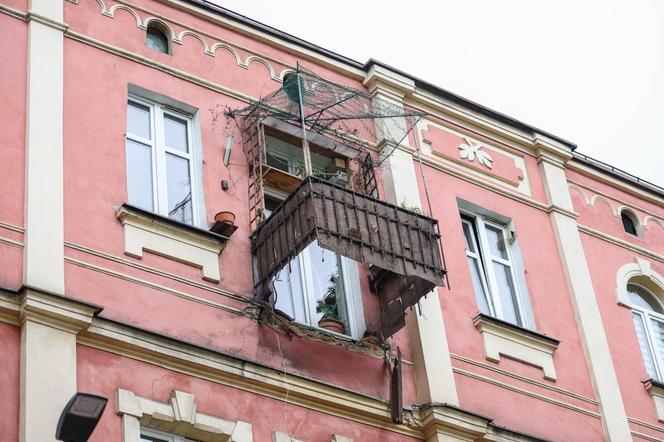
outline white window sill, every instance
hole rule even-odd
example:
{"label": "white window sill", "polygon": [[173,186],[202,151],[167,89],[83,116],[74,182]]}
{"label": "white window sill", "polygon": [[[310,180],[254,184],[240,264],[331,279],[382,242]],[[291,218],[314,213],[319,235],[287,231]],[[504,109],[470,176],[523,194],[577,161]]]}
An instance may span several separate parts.
{"label": "white window sill", "polygon": [[651,379],[644,382],[644,385],[649,394],[651,395],[656,409],[657,418],[660,422],[664,422],[664,383]]}
{"label": "white window sill", "polygon": [[501,355],[541,368],[545,379],[556,381],[556,374],[552,356],[560,341],[541,334],[483,314],[480,314],[473,318],[473,322],[482,335],[486,359],[495,362],[500,362]]}
{"label": "white window sill", "polygon": [[145,250],[201,269],[203,279],[215,282],[220,282],[220,275],[219,256],[225,247],[228,237],[220,235],[161,216],[127,204],[115,207],[116,217],[121,221],[124,229],[124,254],[141,259]]}

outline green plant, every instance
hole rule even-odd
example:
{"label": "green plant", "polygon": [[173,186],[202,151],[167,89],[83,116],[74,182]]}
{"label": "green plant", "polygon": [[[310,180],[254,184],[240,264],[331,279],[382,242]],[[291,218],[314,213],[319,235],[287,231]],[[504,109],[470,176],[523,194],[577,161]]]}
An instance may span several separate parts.
{"label": "green plant", "polygon": [[330,278],[330,284],[322,298],[317,301],[316,312],[323,315],[321,319],[339,319],[339,314],[336,296],[337,279],[339,278],[339,272],[334,272]]}
{"label": "green plant", "polygon": [[409,206],[405,201],[400,204],[400,207],[411,212],[419,214],[423,214],[422,210],[418,207],[414,206]]}

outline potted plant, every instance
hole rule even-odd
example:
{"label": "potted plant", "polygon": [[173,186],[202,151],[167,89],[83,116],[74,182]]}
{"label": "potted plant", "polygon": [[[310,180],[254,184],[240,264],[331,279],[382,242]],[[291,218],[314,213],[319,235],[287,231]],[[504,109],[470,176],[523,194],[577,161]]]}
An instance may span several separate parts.
{"label": "potted plant", "polygon": [[331,276],[330,281],[331,284],[322,298],[317,303],[316,312],[322,314],[322,318],[318,321],[318,327],[341,334],[345,334],[345,324],[340,320],[336,296],[336,282],[339,276],[338,272]]}
{"label": "potted plant", "polygon": [[235,220],[235,214],[229,211],[221,211],[223,212],[219,212],[215,215],[214,220],[218,222],[221,222],[233,225]]}

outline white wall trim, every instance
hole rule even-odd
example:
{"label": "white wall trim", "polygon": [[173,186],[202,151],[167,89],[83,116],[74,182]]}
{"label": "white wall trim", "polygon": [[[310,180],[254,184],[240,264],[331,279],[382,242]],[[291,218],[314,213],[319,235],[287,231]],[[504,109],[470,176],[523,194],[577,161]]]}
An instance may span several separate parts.
{"label": "white wall trim", "polygon": [[116,412],[122,416],[123,428],[123,442],[138,442],[140,438],[140,424],[164,431],[176,433],[203,441],[219,441],[223,437],[230,442],[252,442],[253,437],[251,424],[240,421],[231,421],[225,420],[198,412],[194,394],[172,389],[170,403],[162,403],[138,396],[129,390],[119,389],[116,392]]}
{"label": "white wall trim", "polygon": [[63,0],[32,0],[30,4],[30,10],[26,17],[28,21],[28,52],[25,184],[25,195],[24,284],[58,293],[64,293],[64,265],[63,150],[63,135],[64,45]]}
{"label": "white wall trim", "polygon": [[499,363],[502,355],[533,365],[542,369],[545,378],[553,381],[557,380],[553,357],[553,352],[559,347],[557,343],[531,333],[502,325],[478,315],[474,318],[473,322],[482,335],[486,359]]}
{"label": "white wall trim", "polygon": [[633,263],[623,265],[618,271],[616,275],[616,295],[617,303],[620,305],[631,308],[632,306],[627,290],[627,285],[631,279],[637,276],[644,276],[660,288],[661,292],[664,292],[664,277],[651,269],[651,265],[650,262],[639,257],[635,257]]}
{"label": "white wall trim", "polygon": [[117,218],[121,221],[124,228],[124,253],[135,258],[142,258],[144,250],[194,266],[202,269],[202,278],[215,282],[220,281],[219,255],[225,247],[225,243],[195,233],[163,222],[156,218],[152,218],[135,211],[120,206],[115,209]]}
{"label": "white wall trim", "polygon": [[658,421],[663,422],[664,424],[664,385],[649,380],[644,383],[645,388],[651,396],[653,400],[655,407]]}
{"label": "white wall trim", "polygon": [[[616,373],[597,299],[576,220],[557,211],[551,211],[550,218],[554,231],[579,331],[595,394],[599,401],[603,427],[607,440],[631,440],[631,435]],[[570,157],[568,153],[559,154],[553,150],[541,149],[538,160],[549,204],[567,211],[573,211],[571,196],[564,169],[565,161]]]}

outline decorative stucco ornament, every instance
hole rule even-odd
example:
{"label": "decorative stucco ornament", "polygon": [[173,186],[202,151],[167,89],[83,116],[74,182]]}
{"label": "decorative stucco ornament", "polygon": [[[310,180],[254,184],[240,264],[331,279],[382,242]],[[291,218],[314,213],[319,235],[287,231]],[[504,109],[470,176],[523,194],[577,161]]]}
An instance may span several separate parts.
{"label": "decorative stucco ornament", "polygon": [[460,159],[466,159],[472,162],[476,158],[479,163],[489,169],[492,169],[492,164],[493,160],[487,152],[480,150],[483,146],[473,142],[467,138],[464,138],[465,142],[459,146],[460,154]]}

